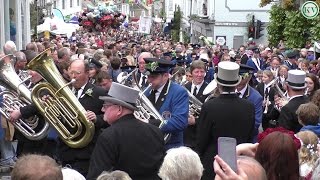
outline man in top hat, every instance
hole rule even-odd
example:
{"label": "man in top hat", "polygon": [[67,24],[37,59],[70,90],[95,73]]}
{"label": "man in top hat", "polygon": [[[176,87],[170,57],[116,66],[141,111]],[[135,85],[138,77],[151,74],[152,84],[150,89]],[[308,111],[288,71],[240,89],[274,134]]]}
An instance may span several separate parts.
{"label": "man in top hat", "polygon": [[284,65],[288,66],[290,70],[297,69],[298,69],[297,60],[298,53],[295,51],[290,51],[286,54],[288,59],[284,61]]}
{"label": "man in top hat", "polygon": [[162,59],[152,58],[145,58],[146,68],[149,74],[148,76],[148,80],[152,87],[146,90],[145,94],[153,104],[160,114],[164,120],[164,124],[161,128],[162,132],[171,134],[171,138],[166,144],[165,148],[168,149],[175,147],[183,146],[183,130],[187,127],[188,121],[189,99],[187,91],[179,85],[171,81],[169,71],[174,65],[170,62],[166,60]]}
{"label": "man in top hat", "polygon": [[[308,98],[304,95],[306,86],[305,81],[306,74],[304,71],[300,70],[289,70],[288,73],[288,77],[286,81],[287,92],[289,99],[288,98],[288,103],[282,107],[278,118],[278,125],[292,131],[296,133],[300,130],[302,126],[299,124],[298,119],[296,113],[296,111],[300,105],[308,102]],[[279,102],[279,98],[274,100],[278,106],[282,106]],[[278,111],[274,111],[272,112],[276,112]]]}
{"label": "man in top hat", "polygon": [[238,143],[252,142],[254,130],[254,107],[252,103],[245,99],[239,98],[235,91],[236,87],[241,81],[241,76],[239,76],[239,64],[232,62],[225,61],[218,64],[218,71],[215,77],[215,81],[217,82],[220,93],[220,95],[216,98],[211,99],[204,103],[202,107],[199,119],[197,122],[197,145],[196,149],[200,157],[205,170],[204,171],[202,179],[214,179],[214,172],[212,168],[214,157],[217,153],[217,143],[218,137],[232,137],[236,139]]}
{"label": "man in top hat", "polygon": [[237,93],[240,98],[246,99],[251,102],[254,106],[255,110],[255,114],[254,137],[253,142],[256,142],[257,139],[256,139],[259,132],[259,127],[262,121],[263,110],[262,107],[263,99],[259,92],[251,86],[250,85],[250,80],[251,80],[254,69],[251,67],[240,63],[240,67],[239,74],[242,78],[241,82],[237,85],[236,89]]}
{"label": "man in top hat", "polygon": [[156,126],[141,121],[135,118],[133,111],[138,110],[136,107],[136,102],[140,92],[132,88],[113,82],[107,96],[100,96],[100,99],[104,101],[103,109],[104,115],[103,119],[111,126],[102,132],[97,141],[91,157],[89,171],[86,179],[91,180],[95,179],[104,171],[121,170],[127,172],[133,180],[154,180],[159,179],[157,174],[162,162],[165,153],[164,148],[164,141],[162,132]]}

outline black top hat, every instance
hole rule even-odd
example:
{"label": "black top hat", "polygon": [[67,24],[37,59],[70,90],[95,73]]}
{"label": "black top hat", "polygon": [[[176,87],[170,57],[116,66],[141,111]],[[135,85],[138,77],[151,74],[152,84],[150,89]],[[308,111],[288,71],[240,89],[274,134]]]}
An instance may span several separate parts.
{"label": "black top hat", "polygon": [[172,56],[172,52],[165,52],[164,51],[163,56],[170,56],[171,57]]}
{"label": "black top hat", "polygon": [[253,74],[254,72],[254,68],[253,68],[250,66],[242,64],[240,64],[239,75],[242,75],[246,73]]}
{"label": "black top hat", "polygon": [[144,59],[146,63],[145,67],[149,73],[164,73],[169,72],[172,67],[174,67],[174,65],[171,61],[163,60],[165,59],[151,58],[144,58]]}
{"label": "black top hat", "polygon": [[103,65],[97,60],[96,60],[92,58],[90,58],[89,61],[89,67],[92,68],[98,68],[98,69],[102,68]]}
{"label": "black top hat", "polygon": [[286,54],[289,59],[292,59],[297,57],[298,53],[295,51],[290,51]]}

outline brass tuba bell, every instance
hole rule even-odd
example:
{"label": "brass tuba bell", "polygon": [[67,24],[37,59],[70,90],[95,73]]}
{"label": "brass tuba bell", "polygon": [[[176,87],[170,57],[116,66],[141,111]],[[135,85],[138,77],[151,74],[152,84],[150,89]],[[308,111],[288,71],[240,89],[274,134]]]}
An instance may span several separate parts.
{"label": "brass tuba bell", "polygon": [[[7,55],[0,59],[0,84],[6,89],[0,92],[0,96],[2,96],[3,100],[2,105],[0,109],[1,114],[7,119],[11,118],[10,117],[10,112],[9,114],[8,109],[18,109],[27,105],[31,103],[31,93],[29,89],[25,86],[24,81],[22,81],[15,71],[13,67],[14,62],[13,59],[13,55]],[[29,119],[20,119],[13,123],[14,127],[22,133],[27,139],[32,140],[40,140],[46,137],[49,129],[49,125],[46,121],[40,128],[39,121],[39,117],[35,116]]]}
{"label": "brass tuba bell", "polygon": [[[27,68],[37,72],[42,75],[42,76],[47,82],[39,83],[33,88],[31,96],[33,101],[41,113],[45,118],[57,131],[61,139],[71,148],[81,148],[89,144],[93,137],[94,136],[95,128],[93,123],[87,119],[85,115],[86,111],[72,92],[68,86],[71,82],[67,84],[56,67],[50,55],[50,49],[47,49],[38,55],[28,63]],[[49,94],[49,98],[42,100],[42,94]]]}

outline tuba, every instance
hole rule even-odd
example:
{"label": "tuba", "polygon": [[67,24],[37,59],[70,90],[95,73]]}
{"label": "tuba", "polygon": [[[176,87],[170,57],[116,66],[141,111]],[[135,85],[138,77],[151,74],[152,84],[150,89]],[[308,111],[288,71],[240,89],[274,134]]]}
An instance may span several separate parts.
{"label": "tuba", "polygon": [[[93,123],[87,120],[85,115],[86,111],[72,92],[68,85],[74,82],[74,80],[67,84],[65,82],[49,54],[50,49],[48,49],[38,55],[27,64],[28,69],[38,72],[47,81],[43,83],[39,83],[33,88],[31,96],[33,101],[43,116],[57,131],[61,139],[71,148],[81,148],[86,146],[93,139],[95,128]],[[44,100],[41,95],[49,93],[49,97]]]}
{"label": "tuba", "polygon": [[[11,118],[8,109],[18,109],[27,105],[31,103],[31,93],[29,89],[25,86],[24,82],[30,78],[26,78],[23,82],[16,73],[13,67],[13,59],[12,61],[13,55],[8,55],[0,59],[0,84],[5,87],[4,91],[0,92],[0,94],[3,98],[2,106],[0,109],[1,114],[7,119]],[[39,124],[39,117],[35,116],[29,119],[18,119],[16,122],[12,123],[16,129],[20,131],[27,139],[32,140],[38,140],[42,139],[47,136],[49,125],[46,121],[40,130],[35,131]]]}

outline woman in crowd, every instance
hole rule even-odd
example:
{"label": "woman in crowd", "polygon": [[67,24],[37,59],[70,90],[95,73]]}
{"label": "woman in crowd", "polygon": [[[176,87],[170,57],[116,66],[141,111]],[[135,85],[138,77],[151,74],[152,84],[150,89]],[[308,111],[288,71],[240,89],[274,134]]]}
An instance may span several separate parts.
{"label": "woman in crowd", "polygon": [[[266,172],[268,180],[299,180],[299,162],[297,149],[300,147],[300,141],[294,136],[292,131],[291,136],[286,133],[282,133],[288,131],[282,128],[282,132],[276,131],[266,135],[269,132],[263,133],[265,135],[259,134],[259,140],[261,140],[256,153],[255,158],[264,168]],[[293,140],[294,137],[297,143]]]}
{"label": "woman in crowd", "polygon": [[316,75],[315,75],[311,73],[307,73],[307,75],[305,79],[307,87],[306,90],[306,95],[311,99],[317,89],[318,90],[320,87],[319,80]]}

